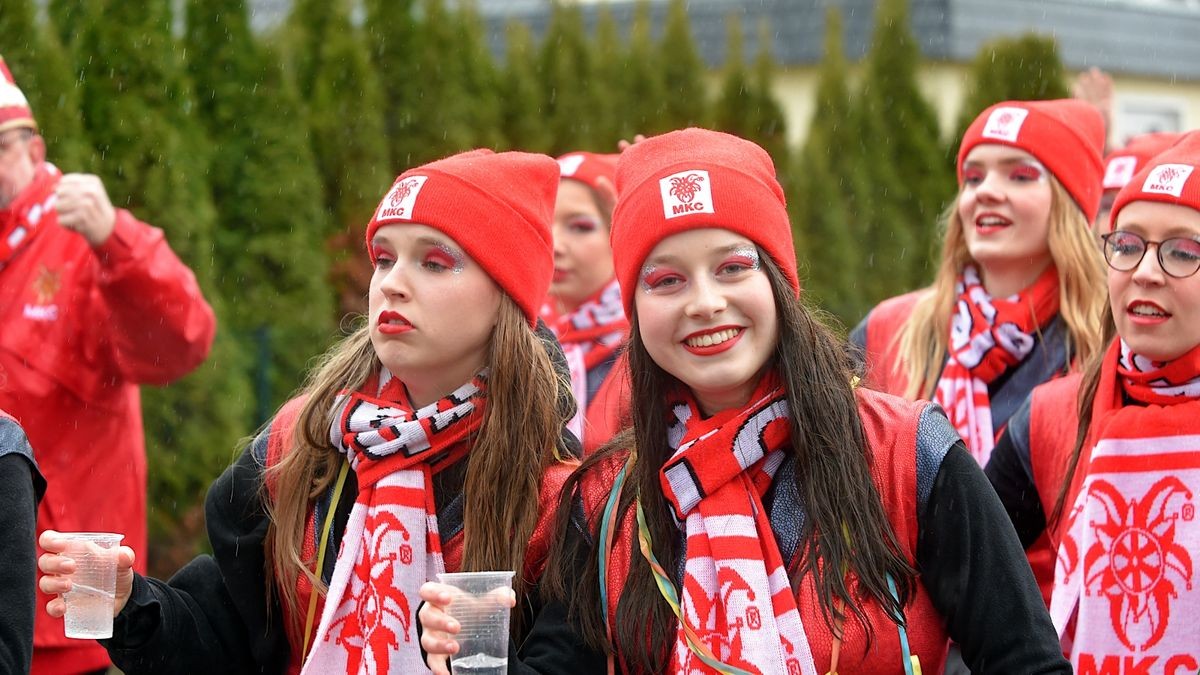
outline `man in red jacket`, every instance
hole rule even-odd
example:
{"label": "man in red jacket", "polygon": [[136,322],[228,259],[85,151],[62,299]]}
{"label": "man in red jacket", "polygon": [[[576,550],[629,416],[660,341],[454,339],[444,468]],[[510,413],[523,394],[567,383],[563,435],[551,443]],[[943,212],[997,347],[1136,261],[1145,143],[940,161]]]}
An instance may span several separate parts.
{"label": "man in red jacket", "polygon": [[[146,551],[146,464],[138,384],[166,384],[193,370],[207,356],[215,330],[215,318],[192,273],[169,248],[161,231],[139,221],[128,211],[114,208],[99,177],[90,174],[65,174],[45,161],[46,148],[25,98],[0,58],[0,405],[23,425],[48,486],[38,512],[37,530],[120,532],[136,551]],[[83,673],[105,669],[109,663],[105,650],[94,642],[65,639],[62,622],[38,611],[34,636],[33,673]],[[51,599],[39,592],[39,607]]]}

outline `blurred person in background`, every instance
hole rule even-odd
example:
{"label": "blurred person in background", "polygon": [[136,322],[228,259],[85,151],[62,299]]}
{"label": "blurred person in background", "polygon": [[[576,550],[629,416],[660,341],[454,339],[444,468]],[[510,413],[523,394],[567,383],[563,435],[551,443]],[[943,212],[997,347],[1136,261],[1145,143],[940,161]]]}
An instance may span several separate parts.
{"label": "blurred person in background", "polygon": [[[139,384],[164,385],[189,373],[207,357],[216,329],[215,318],[192,273],[169,248],[162,231],[139,221],[127,210],[114,208],[99,176],[62,173],[46,160],[47,149],[27,100],[0,59],[0,327],[0,406],[24,427],[48,486],[38,514],[38,530],[119,532],[138,550],[146,550],[146,464]],[[59,675],[105,670],[110,662],[104,649],[94,642],[66,639],[62,620],[37,613],[32,672]],[[51,599],[41,594],[40,605]]]}
{"label": "blurred person in background", "polygon": [[621,292],[614,273],[610,235],[612,212],[616,198],[614,182],[617,156],[573,151],[558,158],[562,175],[556,200],[554,218],[554,274],[543,315],[562,346],[571,370],[572,387],[579,405],[579,414],[571,425],[587,450],[598,447],[618,430],[621,402],[627,400],[628,384],[623,368],[614,368],[628,333],[628,324],[621,305]]}

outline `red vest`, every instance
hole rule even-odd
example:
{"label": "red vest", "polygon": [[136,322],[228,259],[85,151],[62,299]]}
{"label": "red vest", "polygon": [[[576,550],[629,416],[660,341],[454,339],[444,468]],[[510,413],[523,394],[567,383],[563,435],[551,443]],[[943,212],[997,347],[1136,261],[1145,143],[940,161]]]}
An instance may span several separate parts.
{"label": "red vest", "polygon": [[899,356],[899,336],[915,305],[930,290],[922,289],[883,301],[872,310],[868,316],[866,332],[865,377],[864,386],[903,397],[908,384],[908,378],[901,369],[904,365]]}
{"label": "red vest", "polygon": [[[859,412],[872,454],[872,474],[886,513],[909,563],[915,566],[918,531],[918,507],[916,477],[916,438],[920,415],[927,404],[910,402],[860,387],[857,393]],[[843,673],[902,674],[904,670],[896,625],[888,619],[880,607],[872,603],[864,609],[872,627],[873,639],[868,652],[865,633],[857,620],[849,617],[845,623],[839,668]],[[911,654],[919,656],[924,673],[941,673],[949,639],[942,618],[933,605],[919,578],[914,595],[905,609]],[[810,578],[802,582],[798,596],[798,606],[818,673],[828,672],[833,637],[821,616],[815,582]],[[624,460],[623,456],[589,474],[583,489],[586,510],[594,533],[615,476]],[[634,552],[631,533],[621,532],[615,536],[610,573],[619,584],[627,576]]]}
{"label": "red vest", "polygon": [[[543,475],[539,495],[539,518],[526,551],[524,575],[527,580],[538,580],[544,571],[552,541],[556,508],[563,485],[574,468],[575,464],[557,463],[549,467]],[[272,422],[268,439],[267,468],[274,467],[293,446],[296,420],[305,402],[304,396],[286,402]],[[315,504],[310,504],[302,544],[301,559],[316,561],[320,532],[315,513]],[[282,613],[285,627],[304,622],[313,589],[307,577],[300,574],[296,586],[298,603],[301,613],[299,620],[284,606]],[[461,532],[442,543],[445,567],[448,572],[460,571],[463,553],[463,536]],[[304,660],[303,645],[293,640],[287,670],[288,674],[299,674]],[[315,610],[312,629],[314,637],[323,609],[324,596],[319,596]],[[267,487],[270,498],[275,499],[275,485],[268,474]],[[331,504],[329,508],[336,509],[337,504]]]}

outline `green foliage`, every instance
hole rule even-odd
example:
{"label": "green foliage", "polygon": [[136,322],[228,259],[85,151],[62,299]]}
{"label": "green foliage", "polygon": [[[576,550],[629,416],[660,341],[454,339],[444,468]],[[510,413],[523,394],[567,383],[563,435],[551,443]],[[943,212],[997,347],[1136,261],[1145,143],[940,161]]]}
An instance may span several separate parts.
{"label": "green foliage", "polygon": [[247,376],[257,383],[257,405],[250,426],[260,425],[301,383],[308,359],[322,351],[334,333],[332,300],[324,242],[328,226],[317,169],[305,131],[298,94],[285,76],[278,55],[256,42],[251,34],[244,0],[189,0],[186,37],[188,64],[197,92],[196,112],[213,144],[210,171],[213,198],[219,209],[214,239],[214,255],[224,263],[217,281],[224,297],[238,299],[228,307],[229,327],[243,354],[261,356],[248,364]]}
{"label": "green foliage", "polygon": [[593,125],[597,110],[596,99],[604,93],[592,86],[594,71],[592,47],[585,33],[580,5],[555,2],[551,6],[551,18],[541,49],[539,69],[543,92],[542,117],[552,140],[551,144],[552,154],[561,154],[568,151],[582,149],[593,149],[596,130]]}
{"label": "green foliage", "polygon": [[397,175],[412,163],[406,141],[406,133],[413,125],[414,106],[419,104],[409,76],[419,53],[418,47],[420,34],[419,27],[414,15],[414,0],[366,0],[367,21],[364,28],[369,40],[371,59],[384,91],[383,114],[391,168]]}
{"label": "green foliage", "polygon": [[598,152],[612,152],[621,138],[631,139],[637,131],[629,121],[622,94],[626,85],[625,60],[623,56],[625,48],[620,38],[618,27],[609,6],[605,2],[598,10],[593,52],[597,55],[593,81],[590,86],[595,92],[594,103],[596,107],[594,126]]}
{"label": "green foliage", "polygon": [[687,10],[686,0],[671,0],[669,6],[659,46],[659,62],[665,87],[661,125],[668,129],[677,129],[695,126],[705,126],[708,121],[708,96],[704,80],[707,67],[701,59],[692,36]]}
{"label": "green foliage", "polygon": [[550,152],[553,141],[551,131],[543,122],[542,83],[536,50],[530,30],[524,23],[512,22],[507,26],[506,61],[502,86],[505,94],[501,101],[504,134],[509,148],[540,152]]}
{"label": "green foliage", "polygon": [[[76,24],[78,53],[89,55],[82,68],[82,106],[84,126],[100,153],[99,171],[115,205],[130,209],[140,218],[165,230],[170,245],[193,270],[222,327],[228,316],[214,280],[214,208],[207,179],[208,158],[206,137],[189,113],[194,100],[172,31],[168,2],[127,3],[120,0],[99,0],[89,4],[86,19]],[[230,462],[236,441],[250,430],[245,423],[250,396],[242,355],[227,330],[219,330],[209,360],[191,375],[167,387],[142,389],[148,460],[150,521],[152,535],[161,536],[179,526],[181,513],[199,504],[211,480]]]}
{"label": "green foliage", "polygon": [[664,123],[664,104],[667,88],[651,32],[651,8],[648,0],[638,0],[627,49],[624,53],[624,86],[621,91],[623,102],[622,109],[626,112],[628,128],[647,135],[664,132],[671,128]]}
{"label": "green foliage", "polygon": [[968,86],[956,125],[956,134],[952,148],[956,151],[966,129],[978,114],[993,104],[1008,100],[1042,100],[1064,98],[1070,96],[1065,70],[1057,51],[1057,46],[1053,37],[1029,33],[1018,37],[1002,37],[985,43],[980,49],[971,66]]}
{"label": "green foliage", "polygon": [[289,48],[300,93],[307,101],[307,126],[323,189],[325,210],[332,215],[326,235],[333,257],[332,281],[338,297],[337,312],[341,315],[364,312],[370,269],[362,253],[365,228],[386,188],[400,171],[391,167],[385,137],[384,94],[370,58],[364,33],[351,24],[346,3],[336,0],[297,0],[289,21]]}
{"label": "green foliage", "polygon": [[945,202],[953,195],[954,177],[940,144],[936,115],[917,88],[918,49],[908,23],[908,0],[882,0],[876,7],[876,22],[870,50],[864,62],[864,77],[855,115],[858,123],[863,165],[873,192],[865,201],[867,218],[864,245],[869,253],[868,298],[877,302],[900,288],[912,288],[927,282],[933,268],[932,261],[938,219]]}
{"label": "green foliage", "polygon": [[4,10],[0,12],[0,53],[5,59],[18,85],[26,96],[47,146],[47,158],[66,172],[85,170],[92,153],[85,137],[79,115],[79,97],[69,58],[50,26],[36,24],[34,4],[29,0],[5,0]]}
{"label": "green foliage", "polygon": [[770,49],[770,40],[765,30],[760,31],[759,47],[752,69],[748,68],[744,60],[743,27],[737,15],[732,13],[727,20],[727,54],[725,70],[713,114],[715,128],[754,141],[766,149],[772,156],[782,173],[786,173],[788,154],[786,142],[786,122],[782,107],[771,91],[775,65]]}
{"label": "green foliage", "polygon": [[805,147],[797,159],[794,177],[795,192],[789,203],[799,263],[809,297],[846,323],[856,321],[869,307],[865,306],[859,279],[864,261],[863,250],[857,243],[864,229],[858,206],[870,190],[861,167],[862,154],[856,152],[855,129],[851,122],[851,97],[847,86],[848,68],[843,54],[841,16],[832,7],[827,13],[824,56],[820,68],[816,104]]}

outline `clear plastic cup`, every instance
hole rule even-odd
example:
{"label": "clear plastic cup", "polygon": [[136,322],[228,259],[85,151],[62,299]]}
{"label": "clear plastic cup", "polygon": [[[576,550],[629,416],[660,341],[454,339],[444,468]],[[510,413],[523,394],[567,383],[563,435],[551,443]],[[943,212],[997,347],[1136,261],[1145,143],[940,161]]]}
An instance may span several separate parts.
{"label": "clear plastic cup", "polygon": [[73,590],[63,595],[66,604],[65,623],[65,636],[69,638],[90,639],[112,638],[118,549],[123,535],[110,533],[60,533],[68,542],[62,555],[73,559],[76,564],[76,572],[70,576]]}
{"label": "clear plastic cup", "polygon": [[438,573],[438,582],[452,586],[457,590],[447,611],[462,627],[456,638],[460,648],[458,654],[450,660],[453,675],[502,675],[507,673],[510,609],[504,601],[510,596],[509,591],[514,573],[510,571],[482,572]]}

